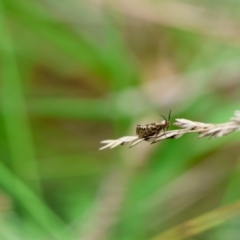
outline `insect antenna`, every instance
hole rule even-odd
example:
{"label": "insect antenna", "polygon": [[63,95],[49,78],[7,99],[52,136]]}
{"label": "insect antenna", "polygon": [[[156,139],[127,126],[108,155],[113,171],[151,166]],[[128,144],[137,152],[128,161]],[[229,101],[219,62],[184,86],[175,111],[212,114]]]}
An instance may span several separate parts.
{"label": "insect antenna", "polygon": [[170,120],[171,112],[171,110],[170,110],[168,118],[168,122]]}
{"label": "insect antenna", "polygon": [[[168,124],[170,121],[171,113],[171,109],[169,112],[168,120]],[[169,127],[169,123],[168,126],[166,129],[167,131]]]}
{"label": "insect antenna", "polygon": [[160,113],[160,117],[161,115],[165,121],[166,126],[164,127],[163,128],[164,134],[165,134],[169,127],[169,123],[171,115],[171,110],[169,111],[168,120],[162,115]]}
{"label": "insect antenna", "polygon": [[162,116],[167,123],[167,120],[164,116],[160,114],[160,116]]}

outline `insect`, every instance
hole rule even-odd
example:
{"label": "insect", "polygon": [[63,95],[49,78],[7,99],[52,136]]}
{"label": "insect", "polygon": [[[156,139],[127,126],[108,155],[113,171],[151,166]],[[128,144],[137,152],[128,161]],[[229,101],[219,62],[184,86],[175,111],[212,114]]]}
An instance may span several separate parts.
{"label": "insect", "polygon": [[163,129],[164,133],[165,133],[169,127],[170,123],[170,120],[171,110],[170,110],[168,118],[168,121],[162,114],[161,116],[165,119],[160,122],[148,123],[150,124],[142,125],[138,124],[136,127],[136,134],[137,134],[139,138],[143,138],[147,139],[150,137],[155,135],[155,138]]}

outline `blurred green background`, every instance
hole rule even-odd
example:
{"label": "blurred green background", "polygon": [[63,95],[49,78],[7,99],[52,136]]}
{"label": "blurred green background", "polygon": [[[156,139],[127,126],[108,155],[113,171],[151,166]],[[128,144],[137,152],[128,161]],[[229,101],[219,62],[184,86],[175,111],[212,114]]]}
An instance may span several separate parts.
{"label": "blurred green background", "polygon": [[177,140],[167,140],[153,145],[142,143],[131,149],[125,146],[99,151],[100,141],[135,134],[135,125],[161,120],[159,114],[167,115],[171,108],[173,114],[171,122],[176,118],[186,118],[197,121],[216,123],[228,121],[239,108],[240,84],[240,1],[130,1],[126,0],[118,1],[91,0],[87,1],[27,0],[0,0],[0,193],[0,239],[47,239],[119,240],[172,239],[211,240],[240,239],[240,215],[239,138],[238,132],[216,140],[198,139],[196,134],[188,134]]}

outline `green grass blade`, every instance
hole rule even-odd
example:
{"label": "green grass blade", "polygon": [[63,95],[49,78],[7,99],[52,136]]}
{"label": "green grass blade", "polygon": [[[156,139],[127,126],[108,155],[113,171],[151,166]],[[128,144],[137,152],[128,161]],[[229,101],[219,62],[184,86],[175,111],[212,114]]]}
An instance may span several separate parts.
{"label": "green grass blade", "polygon": [[[20,180],[11,173],[1,161],[0,163],[0,184],[12,195],[14,199],[18,200],[23,209],[33,218],[33,220],[37,222],[43,232],[52,236],[58,237],[58,239],[69,239],[70,233],[68,230],[63,232],[67,235],[62,234],[62,231],[66,229],[65,225],[46,205]],[[12,186],[13,184],[20,191],[16,191]]]}
{"label": "green grass blade", "polygon": [[[1,77],[2,81],[1,90],[1,97],[3,117],[4,119],[12,166],[15,173],[22,179],[26,180],[28,175],[39,176],[35,155],[35,151],[32,139],[29,120],[23,92],[22,84],[14,51],[14,45],[7,27],[7,23],[4,18],[5,13],[2,1],[0,1],[0,20],[1,50],[1,58],[2,62]],[[34,185],[34,189],[39,193],[41,192],[41,188],[40,184],[37,180]],[[25,171],[24,165],[30,166],[30,171]]]}

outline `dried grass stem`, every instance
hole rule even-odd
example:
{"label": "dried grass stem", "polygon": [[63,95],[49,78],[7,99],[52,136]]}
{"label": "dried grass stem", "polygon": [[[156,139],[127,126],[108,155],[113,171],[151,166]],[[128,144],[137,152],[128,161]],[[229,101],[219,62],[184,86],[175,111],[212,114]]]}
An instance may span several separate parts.
{"label": "dried grass stem", "polygon": [[194,132],[198,133],[200,138],[208,136],[211,138],[226,136],[234,131],[240,131],[240,111],[236,110],[234,114],[235,116],[228,122],[220,124],[214,124],[198,122],[193,121],[186,119],[175,119],[174,125],[179,127],[181,129],[172,130],[164,132],[160,132],[157,136],[153,136],[146,138],[140,138],[137,136],[125,136],[115,140],[105,140],[100,142],[106,145],[102,147],[98,150],[102,150],[108,148],[112,149],[113,148],[120,145],[129,144],[129,147],[133,147],[143,141],[147,141],[152,144],[158,142],[162,140],[172,138],[170,139],[175,139],[179,138],[185,134]]}

